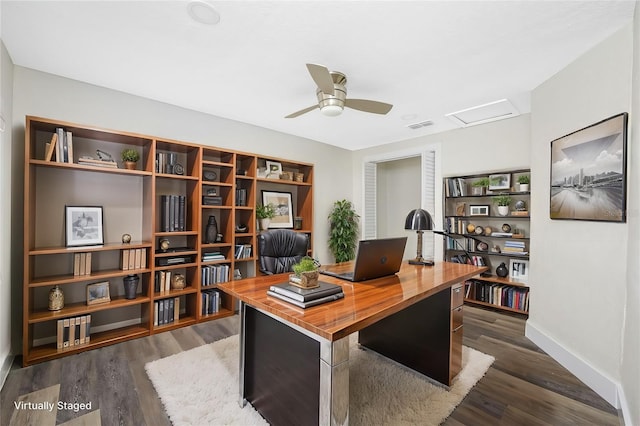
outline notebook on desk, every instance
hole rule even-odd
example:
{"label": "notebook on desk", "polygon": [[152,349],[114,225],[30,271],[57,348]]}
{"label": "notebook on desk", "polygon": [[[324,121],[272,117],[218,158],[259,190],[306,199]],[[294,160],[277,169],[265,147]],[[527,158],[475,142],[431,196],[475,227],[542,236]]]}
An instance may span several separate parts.
{"label": "notebook on desk", "polygon": [[322,274],[356,282],[387,276],[392,275],[398,272],[400,268],[406,244],[407,237],[400,237],[398,238],[393,238],[362,240],[359,243],[354,264],[354,270],[347,272],[335,272],[330,269],[319,270]]}

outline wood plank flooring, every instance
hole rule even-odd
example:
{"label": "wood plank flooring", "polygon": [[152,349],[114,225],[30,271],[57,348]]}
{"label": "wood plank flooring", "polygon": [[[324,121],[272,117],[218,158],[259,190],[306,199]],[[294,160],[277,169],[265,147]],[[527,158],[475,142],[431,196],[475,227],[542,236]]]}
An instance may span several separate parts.
{"label": "wood plank flooring", "polygon": [[[16,363],[0,393],[0,424],[16,426],[37,425],[143,425],[158,426],[171,424],[144,369],[147,362],[161,358],[236,334],[239,328],[238,316],[151,336],[25,368]],[[464,325],[464,344],[494,356],[496,360],[490,369],[445,422],[448,426],[471,425],[622,425],[616,410],[528,340],[524,335],[524,318],[469,306],[465,306]],[[46,420],[40,416],[47,413],[15,410],[13,401],[29,400],[31,392],[40,392],[30,398],[34,401],[42,401],[42,392],[47,393],[47,397],[70,403],[92,402],[91,410],[54,410]]]}

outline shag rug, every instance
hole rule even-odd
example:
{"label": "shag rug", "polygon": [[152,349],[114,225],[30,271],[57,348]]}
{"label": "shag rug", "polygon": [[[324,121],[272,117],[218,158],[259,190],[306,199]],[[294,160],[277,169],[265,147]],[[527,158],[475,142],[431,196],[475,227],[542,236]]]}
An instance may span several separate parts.
{"label": "shag rug", "polygon": [[[468,347],[463,346],[463,368],[449,389],[435,384],[425,377],[373,352],[360,349],[357,344],[357,336],[353,334],[350,340],[350,401],[349,424],[354,425],[437,425],[446,419],[493,363],[494,358]],[[243,426],[268,424],[249,403],[242,409],[239,405],[239,336],[235,335],[222,340],[145,364],[145,368],[158,394],[173,425],[239,425]]]}

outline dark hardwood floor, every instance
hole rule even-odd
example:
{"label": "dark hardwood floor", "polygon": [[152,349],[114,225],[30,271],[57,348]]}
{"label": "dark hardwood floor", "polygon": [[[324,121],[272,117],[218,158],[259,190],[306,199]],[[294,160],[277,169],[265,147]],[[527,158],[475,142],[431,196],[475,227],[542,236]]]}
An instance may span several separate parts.
{"label": "dark hardwood floor", "polygon": [[[0,393],[0,425],[45,425],[46,419],[24,416],[25,412],[15,412],[14,402],[34,391],[55,393],[61,402],[92,402],[93,418],[84,411],[62,410],[47,424],[90,425],[149,425],[157,426],[170,424],[155,391],[144,370],[144,365],[148,362],[224,338],[238,332],[238,316],[196,325],[24,368],[16,364],[10,373]],[[445,425],[617,425],[622,424],[616,410],[528,340],[524,335],[525,318],[491,311],[465,305],[464,328],[464,344],[493,356],[497,359],[488,371],[446,421]]]}

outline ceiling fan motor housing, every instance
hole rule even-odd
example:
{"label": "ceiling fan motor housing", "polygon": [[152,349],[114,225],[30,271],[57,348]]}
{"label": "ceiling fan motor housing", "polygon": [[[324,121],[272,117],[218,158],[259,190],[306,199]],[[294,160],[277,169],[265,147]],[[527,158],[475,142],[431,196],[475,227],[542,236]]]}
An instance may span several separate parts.
{"label": "ceiling fan motor housing", "polygon": [[347,93],[346,86],[347,79],[345,75],[339,72],[333,71],[330,73],[334,83],[334,95],[324,93],[319,88],[316,92],[318,101],[318,105],[321,110],[326,107],[339,107],[341,111],[343,109]]}

